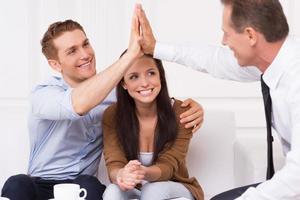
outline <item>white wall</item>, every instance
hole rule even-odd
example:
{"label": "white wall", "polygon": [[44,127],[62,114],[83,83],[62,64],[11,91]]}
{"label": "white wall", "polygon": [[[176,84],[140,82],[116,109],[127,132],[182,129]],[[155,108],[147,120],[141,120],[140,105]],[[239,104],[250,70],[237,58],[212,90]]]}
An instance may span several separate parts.
{"label": "white wall", "polygon": [[[0,83],[0,151],[7,151],[8,160],[1,158],[0,173],[11,165],[3,165],[2,163],[9,162],[13,163],[13,158],[9,158],[9,152],[14,150],[14,145],[28,146],[28,141],[22,141],[22,134],[27,134],[27,130],[18,129],[18,133],[10,127],[15,126],[25,127],[24,122],[18,118],[18,109],[22,114],[27,107],[28,95],[33,85],[47,77],[51,72],[46,61],[41,53],[39,41],[49,24],[55,21],[71,18],[78,21],[84,26],[96,52],[98,70],[102,70],[115,60],[126,47],[128,42],[130,23],[134,2],[133,0],[31,0],[0,1],[0,21],[1,33],[0,42],[1,46]],[[197,100],[206,108],[220,108],[233,110],[236,114],[238,136],[246,137],[259,134],[264,138],[264,118],[259,83],[240,83],[218,80],[172,63],[165,63],[171,96],[182,98],[191,97]],[[203,0],[143,0],[142,2],[152,24],[154,33],[159,41],[176,43],[187,42],[219,44],[222,36],[221,27],[221,21],[222,7],[218,0],[211,1]],[[283,5],[290,23],[292,34],[300,35],[300,26],[297,20],[299,16],[300,2],[295,0],[282,0]],[[28,157],[28,151],[24,150],[24,158]],[[11,115],[16,117],[6,117]]]}

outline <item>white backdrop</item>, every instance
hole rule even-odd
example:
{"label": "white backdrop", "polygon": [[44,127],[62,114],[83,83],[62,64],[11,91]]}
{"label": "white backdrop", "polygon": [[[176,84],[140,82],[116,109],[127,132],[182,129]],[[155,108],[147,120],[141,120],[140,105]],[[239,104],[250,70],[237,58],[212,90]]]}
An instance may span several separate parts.
{"label": "white backdrop", "polygon": [[[59,20],[72,19],[76,20],[82,24],[96,52],[98,70],[102,70],[114,61],[127,46],[129,34],[131,17],[135,1],[130,0],[11,0],[0,1],[0,21],[1,33],[0,42],[1,46],[0,83],[0,151],[7,151],[7,158],[0,158],[0,176],[5,165],[1,164],[14,159],[9,156],[9,152],[14,150],[17,145],[27,146],[29,141],[22,141],[23,135],[28,133],[25,127],[16,133],[12,132],[14,126],[26,127],[24,120],[18,118],[18,110],[22,112],[27,109],[28,97],[31,88],[37,83],[53,73],[48,66],[46,61],[41,52],[39,41],[50,23]],[[189,97],[196,99],[206,108],[219,108],[233,110],[236,114],[238,137],[265,136],[263,107],[260,92],[259,83],[240,83],[218,80],[175,64],[165,63],[168,81],[171,95],[183,99]],[[178,43],[186,42],[219,44],[222,38],[221,23],[222,6],[218,0],[144,0],[141,1],[153,27],[153,31],[159,41]],[[300,26],[297,20],[299,16],[300,2],[295,0],[281,0],[291,28],[291,34],[300,35]],[[24,159],[27,159],[28,152],[24,152]]]}

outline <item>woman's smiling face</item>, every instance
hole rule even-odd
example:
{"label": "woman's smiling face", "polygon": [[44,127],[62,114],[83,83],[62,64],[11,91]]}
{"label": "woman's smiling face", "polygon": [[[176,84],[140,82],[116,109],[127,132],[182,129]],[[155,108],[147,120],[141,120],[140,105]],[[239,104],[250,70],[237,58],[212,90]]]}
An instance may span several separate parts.
{"label": "woman's smiling face", "polygon": [[155,102],[155,100],[161,89],[161,85],[160,76],[157,66],[153,59],[149,57],[143,56],[134,63],[127,71],[124,76],[123,88],[127,90],[129,94],[134,100],[136,104],[147,104]]}

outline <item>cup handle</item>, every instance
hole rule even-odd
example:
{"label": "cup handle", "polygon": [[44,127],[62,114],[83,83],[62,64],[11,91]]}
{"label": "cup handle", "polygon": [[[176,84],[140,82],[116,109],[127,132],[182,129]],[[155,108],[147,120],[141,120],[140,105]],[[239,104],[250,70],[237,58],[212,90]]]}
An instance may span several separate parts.
{"label": "cup handle", "polygon": [[79,193],[80,195],[82,191],[83,192],[83,196],[80,196],[79,199],[81,200],[85,200],[85,199],[87,195],[87,190],[84,188],[80,188]]}

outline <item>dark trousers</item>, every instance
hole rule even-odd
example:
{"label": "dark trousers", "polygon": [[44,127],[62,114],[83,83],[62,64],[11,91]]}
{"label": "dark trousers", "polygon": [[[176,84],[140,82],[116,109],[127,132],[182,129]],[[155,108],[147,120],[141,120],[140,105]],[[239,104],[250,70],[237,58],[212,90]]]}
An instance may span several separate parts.
{"label": "dark trousers", "polygon": [[232,200],[239,197],[240,196],[250,187],[255,187],[260,183],[255,183],[257,184],[253,184],[241,187],[235,188],[231,190],[221,193],[217,195],[210,199],[213,200]]}
{"label": "dark trousers", "polygon": [[22,174],[16,175],[9,178],[5,183],[3,187],[1,196],[9,198],[11,200],[47,200],[53,197],[53,187],[55,184],[66,183],[74,183],[79,184],[81,188],[85,188],[88,194],[87,195],[86,200],[97,200],[102,199],[102,195],[106,187],[102,184],[100,182],[96,177],[87,175],[82,175],[73,180],[46,180],[36,177],[31,177],[27,175]]}

